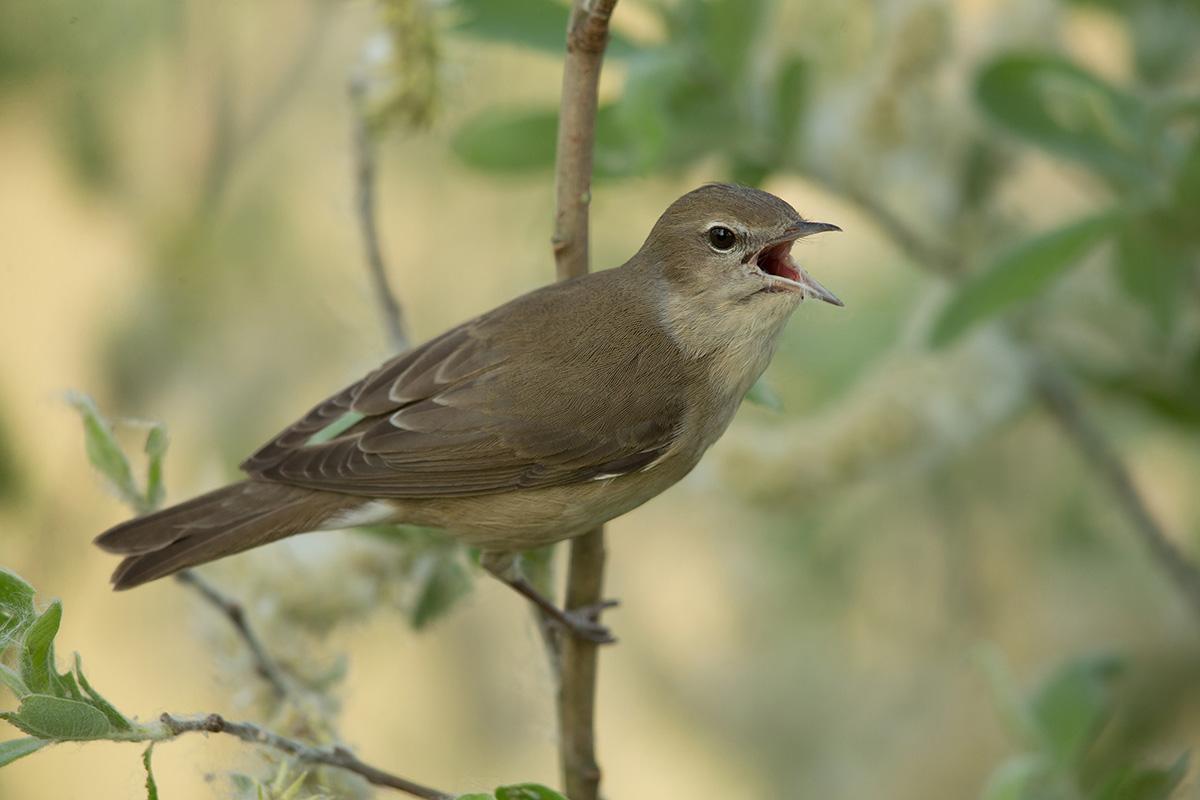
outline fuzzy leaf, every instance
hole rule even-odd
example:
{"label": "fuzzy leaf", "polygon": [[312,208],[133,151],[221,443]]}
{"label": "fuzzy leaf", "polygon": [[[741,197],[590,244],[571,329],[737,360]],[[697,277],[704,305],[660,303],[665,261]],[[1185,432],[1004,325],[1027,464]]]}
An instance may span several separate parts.
{"label": "fuzzy leaf", "polygon": [[25,633],[20,661],[21,675],[23,681],[33,693],[42,693],[51,691],[55,688],[54,639],[61,623],[62,609],[61,603],[55,599],[33,623]]}
{"label": "fuzzy leaf", "polygon": [[0,767],[5,766],[23,757],[31,754],[51,743],[47,740],[31,737],[0,742]]}
{"label": "fuzzy leaf", "polygon": [[105,715],[88,703],[42,694],[32,694],[24,699],[16,712],[0,715],[9,722],[29,734],[42,738],[61,741],[70,740],[87,740],[105,738],[114,732]]}
{"label": "fuzzy leaf", "polygon": [[152,741],[143,752],[142,761],[146,774],[145,786],[147,793],[147,800],[159,800],[159,796],[156,782],[153,773],[151,760],[154,744]]}
{"label": "fuzzy leaf", "polygon": [[1080,262],[1085,254],[1116,230],[1118,211],[1110,211],[1085,218],[1036,236],[1003,253],[987,267],[967,280],[942,310],[934,325],[931,342],[937,347],[949,344],[974,325],[997,314],[1007,307],[1036,295],[1060,275]]}
{"label": "fuzzy leaf", "polygon": [[36,615],[33,600],[35,589],[14,573],[0,567],[0,651],[10,642],[21,637]]}
{"label": "fuzzy leaf", "polygon": [[774,411],[782,411],[783,407],[781,400],[766,378],[762,377],[751,386],[744,400]]}
{"label": "fuzzy leaf", "polygon": [[77,652],[75,658],[75,671],[79,684],[87,695],[91,704],[105,715],[113,727],[119,730],[132,730],[132,723],[90,685],[82,670],[81,658]]}
{"label": "fuzzy leaf", "polygon": [[0,662],[0,682],[8,687],[18,699],[20,699],[31,693],[16,671],[5,665]]}
{"label": "fuzzy leaf", "polygon": [[129,461],[115,437],[111,426],[99,411],[91,397],[81,393],[73,392],[68,395],[68,401],[80,414],[84,425],[86,450],[90,463],[97,469],[123,501],[140,512],[145,511],[145,499],[135,484]]}

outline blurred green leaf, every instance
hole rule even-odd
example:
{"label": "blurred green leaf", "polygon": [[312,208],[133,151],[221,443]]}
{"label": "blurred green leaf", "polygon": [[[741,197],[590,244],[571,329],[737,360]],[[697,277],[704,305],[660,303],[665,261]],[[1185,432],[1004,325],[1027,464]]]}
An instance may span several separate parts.
{"label": "blurred green leaf", "polygon": [[785,58],[779,66],[776,78],[772,114],[773,136],[776,153],[780,160],[788,160],[799,143],[799,134],[802,129],[802,121],[808,106],[811,92],[812,67],[808,59],[800,55],[792,55]]}
{"label": "blurred green leaf", "polygon": [[[458,33],[488,41],[518,45],[561,56],[565,53],[569,8],[564,4],[555,0],[507,0],[501,3],[494,0],[455,0],[453,6],[458,13],[453,28]],[[621,58],[636,51],[636,46],[617,31],[610,30],[606,56]]]}
{"label": "blurred green leaf", "polygon": [[78,81],[66,101],[60,113],[59,133],[63,143],[62,149],[78,183],[89,189],[100,191],[113,187],[116,182],[116,149],[109,119],[104,87],[93,81]]}
{"label": "blurred green leaf", "polygon": [[154,744],[150,743],[143,752],[142,761],[146,775],[145,786],[147,793],[147,800],[158,800],[159,797],[157,785],[153,773],[151,760]]}
{"label": "blurred green leaf", "polygon": [[169,442],[165,426],[157,422],[150,427],[145,441],[144,450],[148,459],[147,464],[146,485],[144,497],[147,510],[155,510],[160,507],[164,499],[165,491],[163,480],[163,462]]}
{"label": "blurred green leaf", "polygon": [[30,737],[0,742],[0,767],[5,766],[23,757],[31,754],[51,743],[47,740]]}
{"label": "blurred green leaf", "polygon": [[1122,661],[1107,653],[1074,660],[1058,670],[1041,686],[1031,701],[1031,710],[1048,750],[1060,763],[1067,765],[1076,764],[1091,744],[1112,712],[1111,684],[1121,670]]}
{"label": "blurred green leaf", "polygon": [[457,548],[439,548],[418,555],[412,571],[412,578],[417,588],[410,612],[410,623],[415,630],[420,630],[443,615],[471,590],[472,584],[470,576],[458,556]]}
{"label": "blurred green leaf", "polygon": [[485,172],[513,174],[550,169],[554,162],[557,128],[557,112],[547,109],[496,108],[487,110],[463,124],[451,139],[451,147],[456,156],[470,167]]}
{"label": "blurred green leaf", "polygon": [[1169,226],[1162,223],[1160,217],[1144,216],[1132,220],[1122,226],[1116,240],[1115,266],[1122,286],[1130,296],[1146,307],[1152,319],[1166,332],[1172,329],[1181,307],[1188,299],[1186,290],[1197,261],[1197,248],[1179,240]]}
{"label": "blurred green leaf", "polygon": [[472,793],[468,794],[457,795],[455,800],[495,800],[495,796],[487,793]]}
{"label": "blurred green leaf", "polygon": [[992,645],[985,645],[976,649],[973,655],[982,670],[990,688],[992,700],[996,707],[998,714],[1014,736],[1020,739],[1026,746],[1033,747],[1039,743],[1039,732],[1030,708],[1018,690],[1002,654]]}
{"label": "blurred green leaf", "polygon": [[92,706],[84,702],[42,694],[31,694],[22,701],[17,711],[0,714],[2,718],[27,733],[42,738],[61,741],[70,740],[87,740],[103,738],[112,734],[113,730],[104,714]]}
{"label": "blurred green leaf", "polygon": [[498,787],[495,792],[496,800],[567,800],[561,794],[543,785],[532,783],[518,784]]}
{"label": "blurred green leaf", "polygon": [[144,497],[135,485],[131,468],[125,453],[116,440],[110,424],[102,415],[92,399],[83,393],[70,392],[67,400],[80,414],[84,425],[86,450],[89,460],[124,502],[141,512],[146,510]]}
{"label": "blurred green leaf", "polygon": [[1123,769],[1104,786],[1097,794],[1096,800],[1168,800],[1182,783],[1188,771],[1188,756],[1181,756],[1170,768],[1150,767],[1144,768],[1134,767]]}
{"label": "blurred green leaf", "polygon": [[[557,112],[551,109],[537,108],[492,108],[484,111],[464,123],[451,138],[451,150],[465,165],[482,172],[503,175],[518,175],[551,170],[554,164],[557,132]],[[629,173],[633,165],[628,143],[611,106],[602,106],[597,113],[597,135],[594,158],[594,176],[598,178],[613,177]]]}
{"label": "blurred green leaf", "polygon": [[1050,769],[1044,759],[1036,755],[1022,755],[1010,759],[1001,764],[990,776],[981,795],[981,800],[1025,800],[1032,796],[1032,792],[1044,784]]}
{"label": "blurred green leaf", "polygon": [[704,40],[704,51],[714,62],[720,73],[732,81],[739,81],[746,73],[763,25],[765,6],[764,0],[710,0],[696,4],[703,16]]}
{"label": "blurred green leaf", "polygon": [[1184,213],[1189,223],[1187,227],[1193,236],[1200,240],[1200,226],[1195,225],[1195,215],[1200,206],[1200,133],[1196,133],[1181,164],[1175,183],[1174,190],[1173,205]]}
{"label": "blurred green leaf", "polygon": [[519,572],[528,580],[533,587],[546,596],[551,596],[554,590],[554,557],[556,550],[556,545],[552,544],[547,546],[521,551],[517,555]]}
{"label": "blurred green leaf", "polygon": [[61,603],[55,599],[47,608],[30,626],[25,633],[20,661],[21,678],[31,691],[37,693],[50,691],[53,687],[56,674],[54,666],[54,639],[57,634],[61,621],[62,611]]}
{"label": "blurred green leaf", "polygon": [[995,315],[1010,305],[1033,297],[1067,269],[1078,264],[1084,255],[1101,241],[1116,232],[1119,215],[1113,210],[1076,221],[1034,237],[1005,252],[989,265],[966,281],[942,310],[934,324],[931,342],[936,346],[946,345],[980,322]]}
{"label": "blurred green leaf", "polygon": [[1051,152],[1080,162],[1122,185],[1143,183],[1149,178],[1144,153],[1149,147],[1145,107],[1134,96],[1118,89],[1081,68],[1056,56],[1033,54],[1007,54],[994,60],[982,69],[976,81],[976,99],[995,121],[1010,131]]}

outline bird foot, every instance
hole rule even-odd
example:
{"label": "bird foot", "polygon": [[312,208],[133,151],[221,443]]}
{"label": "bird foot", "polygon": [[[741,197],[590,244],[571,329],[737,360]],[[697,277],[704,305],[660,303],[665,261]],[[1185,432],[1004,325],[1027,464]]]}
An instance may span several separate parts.
{"label": "bird foot", "polygon": [[559,615],[550,616],[572,635],[597,644],[613,644],[617,641],[608,627],[599,622],[602,612],[619,605],[619,600],[611,599],[568,610],[560,610]]}

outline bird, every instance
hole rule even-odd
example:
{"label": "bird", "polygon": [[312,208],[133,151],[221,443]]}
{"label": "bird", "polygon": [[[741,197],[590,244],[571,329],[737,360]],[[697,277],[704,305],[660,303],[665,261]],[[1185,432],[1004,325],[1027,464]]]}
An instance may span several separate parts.
{"label": "bird", "polygon": [[543,596],[520,573],[518,553],[580,535],[647,502],[686,476],[726,429],[747,392],[766,369],[787,320],[806,298],[844,305],[794,260],[790,249],[800,238],[841,228],[805,219],[787,202],[767,191],[713,182],[680,196],[663,212],[636,253],[620,267],[595,272],[533,290],[397,355],[354,383],[321,402],[241,462],[244,479],[170,507],[118,524],[95,537],[96,546],[123,557],[111,578],[118,591],[299,533],[387,523],[429,526],[481,551],[481,566],[543,609],[570,633],[597,642],[614,641],[595,608],[565,611]]}

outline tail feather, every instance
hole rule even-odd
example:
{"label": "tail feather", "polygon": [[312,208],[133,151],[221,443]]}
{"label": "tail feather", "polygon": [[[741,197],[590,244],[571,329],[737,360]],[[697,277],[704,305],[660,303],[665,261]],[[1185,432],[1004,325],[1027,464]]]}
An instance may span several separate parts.
{"label": "tail feather", "polygon": [[318,529],[340,512],[363,503],[362,498],[255,480],[246,480],[214,491],[180,504],[115,526],[96,538],[95,543],[106,551],[126,556],[111,577],[115,589],[122,590],[169,575],[182,569],[204,563],[298,533]]}

